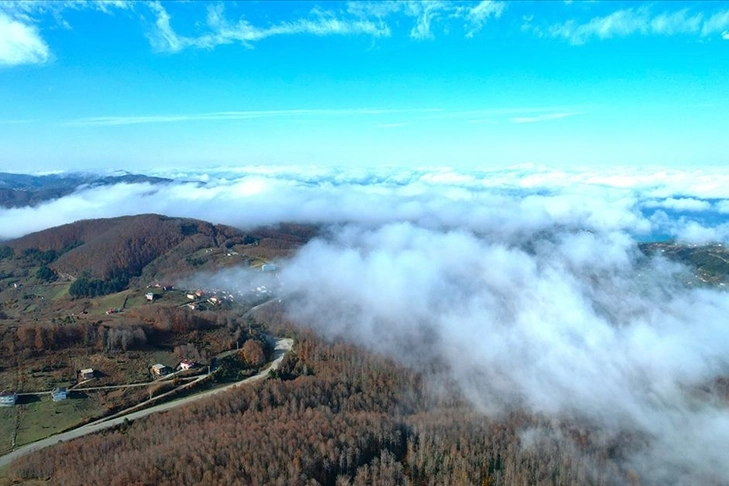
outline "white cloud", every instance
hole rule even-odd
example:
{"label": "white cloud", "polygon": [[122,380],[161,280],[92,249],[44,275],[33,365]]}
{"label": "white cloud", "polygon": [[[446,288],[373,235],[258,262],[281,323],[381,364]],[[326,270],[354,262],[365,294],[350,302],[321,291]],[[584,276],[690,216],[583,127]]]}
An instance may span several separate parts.
{"label": "white cloud", "polygon": [[436,34],[452,32],[451,25],[454,20],[460,20],[464,22],[463,27],[466,37],[472,37],[483,28],[489,19],[499,18],[507,6],[506,2],[487,0],[477,2],[469,1],[464,2],[434,1],[423,2],[419,1],[353,2],[347,2],[347,12],[365,19],[374,18],[382,20],[392,20],[394,24],[399,24],[398,15],[411,19],[413,23],[409,30],[410,37],[417,40],[435,39]]}
{"label": "white cloud", "polygon": [[722,32],[722,38],[725,40],[729,40],[729,30]]}
{"label": "white cloud", "polygon": [[211,48],[220,45],[238,42],[249,48],[256,42],[273,36],[306,34],[317,36],[346,35],[366,35],[374,37],[387,37],[391,34],[389,28],[384,22],[362,19],[342,19],[333,12],[316,9],[312,11],[310,17],[276,23],[265,27],[258,27],[243,19],[234,24],[226,20],[221,6],[209,7],[207,21],[209,29],[208,33],[196,36],[185,36],[177,34],[171,26],[171,17],[162,4],[156,1],[150,5],[157,17],[155,24],[156,28],[148,35],[152,46],[158,51],[175,53],[186,48]]}
{"label": "white cloud", "polygon": [[[393,223],[373,228],[352,224],[307,245],[290,261],[282,265],[281,281],[289,293],[300,296],[289,305],[290,316],[330,336],[352,340],[407,364],[427,369],[430,362],[442,363],[475,406],[489,415],[524,409],[558,420],[577,420],[588,427],[595,441],[615,441],[627,434],[642,437],[626,457],[647,484],[726,482],[722,444],[729,440],[729,411],[712,401],[700,402],[690,391],[729,373],[729,341],[724,324],[729,302],[724,292],[688,288],[682,283],[688,274],[683,268],[659,258],[645,259],[626,235],[606,229],[584,232],[552,225],[543,233],[533,233],[527,244],[506,235],[491,239],[487,230],[473,232],[464,227],[448,229],[424,228],[416,223]],[[512,215],[514,224],[529,224],[530,211]],[[498,231],[497,220],[488,229]]]}
{"label": "white cloud", "polygon": [[0,65],[6,65],[11,66],[27,64],[40,64],[48,61],[50,54],[49,47],[41,37],[36,27],[11,18],[0,10]]}
{"label": "white cloud", "polygon": [[296,117],[340,117],[363,116],[381,116],[395,114],[419,114],[438,112],[438,109],[392,109],[356,108],[354,109],[306,109],[233,111],[187,114],[162,115],[89,117],[66,121],[65,125],[93,126],[105,126],[128,125],[155,123],[172,123],[198,121],[243,120],[275,117],[279,118]]}
{"label": "white cloud", "polygon": [[644,207],[659,207],[682,211],[707,211],[712,209],[712,204],[707,201],[694,198],[667,198],[667,199],[655,201],[648,201],[644,203]]}
{"label": "white cloud", "polygon": [[533,116],[517,117],[513,117],[509,120],[515,123],[530,123],[553,120],[560,119],[582,114],[583,113],[575,113],[564,112],[560,113],[554,113],[542,114]]}
{"label": "white cloud", "polygon": [[643,35],[661,35],[665,36],[682,35],[694,35],[705,37],[721,33],[729,24],[729,10],[718,12],[707,18],[703,12],[693,13],[688,9],[672,12],[654,13],[647,7],[618,10],[606,16],[595,17],[586,22],[571,20],[550,26],[546,31],[532,27],[530,23],[524,25],[527,30],[535,30],[538,34],[562,38],[575,45],[583,44],[594,38],[607,39],[638,34]]}
{"label": "white cloud", "polygon": [[481,30],[486,22],[491,18],[499,18],[505,9],[506,7],[506,3],[497,1],[487,0],[483,0],[477,5],[469,9],[467,9],[464,16],[467,22],[467,32],[466,37],[473,37],[475,33]]}
{"label": "white cloud", "polygon": [[[155,173],[197,183],[179,183],[168,186],[126,185],[87,190],[34,208],[0,210],[0,240],[79,219],[150,212],[207,218],[214,213],[217,222],[245,226],[274,223],[286,219],[299,222],[318,223],[358,222],[364,224],[410,221],[429,228],[465,228],[476,231],[493,231],[494,237],[526,238],[553,225],[591,231],[606,230],[641,235],[669,232],[678,238],[685,227],[651,219],[640,210],[654,211],[664,208],[684,211],[686,217],[707,228],[715,226],[714,222],[702,219],[701,209],[709,207],[709,213],[720,215],[729,200],[729,172],[718,169],[701,171],[658,171],[612,168],[608,171],[594,170],[558,170],[527,166],[491,171],[467,171],[448,168],[400,169],[395,168],[357,169],[318,167],[269,167],[263,166],[193,172]],[[710,204],[705,198],[718,200]]]}

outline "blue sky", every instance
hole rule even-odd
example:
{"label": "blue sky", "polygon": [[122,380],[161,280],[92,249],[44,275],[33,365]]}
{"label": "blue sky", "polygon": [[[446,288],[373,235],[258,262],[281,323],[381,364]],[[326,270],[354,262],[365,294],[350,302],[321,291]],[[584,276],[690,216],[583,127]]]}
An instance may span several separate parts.
{"label": "blue sky", "polygon": [[729,145],[729,3],[512,2],[222,2],[24,2],[0,2],[0,167],[15,172],[69,169],[110,168],[143,171],[152,168],[260,165],[429,166],[496,168],[528,163],[549,166],[637,166],[689,167],[726,164]]}

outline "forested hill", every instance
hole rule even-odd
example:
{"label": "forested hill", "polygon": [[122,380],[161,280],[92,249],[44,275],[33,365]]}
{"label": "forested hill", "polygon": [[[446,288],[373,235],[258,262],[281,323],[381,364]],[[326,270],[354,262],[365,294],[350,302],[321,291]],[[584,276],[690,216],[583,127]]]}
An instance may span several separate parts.
{"label": "forested hill", "polygon": [[147,183],[156,184],[172,182],[168,179],[128,173],[117,175],[104,176],[93,174],[54,174],[38,176],[23,174],[0,173],[0,207],[11,208],[15,207],[34,206],[44,202],[62,197],[74,192],[83,186],[100,186],[124,183]]}
{"label": "forested hill", "polygon": [[72,279],[82,274],[98,279],[120,278],[125,281],[143,275],[149,280],[173,276],[177,273],[216,266],[223,261],[231,263],[249,263],[257,258],[264,259],[279,257],[302,245],[317,232],[314,228],[296,225],[282,225],[245,232],[232,227],[188,218],[176,218],[153,214],[145,214],[107,219],[84,220],[36,232],[6,243],[16,256],[47,266],[60,276]]}

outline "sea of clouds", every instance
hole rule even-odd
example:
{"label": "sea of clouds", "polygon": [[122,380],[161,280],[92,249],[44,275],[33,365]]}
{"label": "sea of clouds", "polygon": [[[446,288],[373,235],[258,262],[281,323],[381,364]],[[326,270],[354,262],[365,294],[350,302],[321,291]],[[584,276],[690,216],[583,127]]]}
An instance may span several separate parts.
{"label": "sea of clouds", "polygon": [[[729,238],[729,170],[659,171],[629,169],[593,170],[552,170],[529,166],[496,171],[466,171],[447,168],[414,169],[252,168],[158,174],[175,180],[166,185],[130,184],[85,189],[38,207],[0,210],[0,237],[8,238],[79,219],[147,213],[194,217],[244,228],[284,221],[323,224],[322,234],[280,265],[279,279],[293,318],[313,326],[329,337],[344,337],[418,368],[439,361],[476,408],[494,416],[518,407],[545,416],[593,424],[597,439],[609,441],[627,432],[639,435],[641,444],[624,461],[650,484],[729,484],[725,451],[729,440],[729,409],[713,391],[719,378],[729,376],[729,296],[723,288],[696,285],[689,269],[659,256],[645,256],[637,242],[670,238],[687,244],[726,243]],[[250,275],[243,269],[213,276],[218,286],[247,287]]]}
{"label": "sea of clouds", "polygon": [[537,232],[557,226],[599,231],[624,231],[639,239],[676,239],[690,243],[722,242],[729,237],[729,170],[663,170],[613,169],[557,170],[534,166],[522,166],[499,170],[459,170],[451,168],[390,168],[274,167],[262,166],[181,171],[161,170],[149,175],[167,177],[174,181],[168,184],[126,184],[81,188],[74,194],[33,207],[0,209],[0,240],[14,238],[32,232],[82,219],[149,213],[194,217],[244,228],[281,222],[382,224],[394,222],[408,222],[429,228],[458,228],[499,234],[503,237]]}

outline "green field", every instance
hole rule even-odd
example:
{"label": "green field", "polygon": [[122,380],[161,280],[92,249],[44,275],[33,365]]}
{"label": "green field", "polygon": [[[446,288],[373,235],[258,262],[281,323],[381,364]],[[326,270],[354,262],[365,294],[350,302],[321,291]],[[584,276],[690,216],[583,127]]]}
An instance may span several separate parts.
{"label": "green field", "polygon": [[13,431],[15,424],[17,410],[13,407],[0,407],[0,455],[10,450],[12,446],[12,441]]}
{"label": "green field", "polygon": [[133,291],[127,290],[93,299],[91,299],[94,304],[94,309],[89,313],[96,314],[105,314],[106,310],[112,308],[123,309],[127,297]]}
{"label": "green field", "polygon": [[[33,397],[25,403],[17,404],[20,420],[17,435],[17,446],[23,445],[49,436],[74,426],[89,418],[99,415],[103,412],[103,408],[94,400],[88,397],[80,398],[71,397],[66,400],[58,402],[52,402],[50,395],[42,395],[40,399]],[[27,399],[32,397],[22,397]]]}

